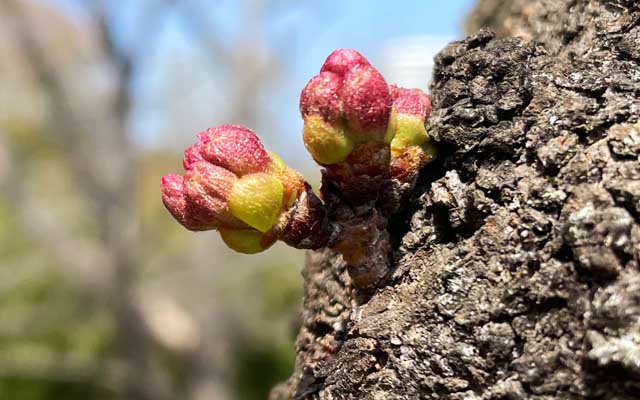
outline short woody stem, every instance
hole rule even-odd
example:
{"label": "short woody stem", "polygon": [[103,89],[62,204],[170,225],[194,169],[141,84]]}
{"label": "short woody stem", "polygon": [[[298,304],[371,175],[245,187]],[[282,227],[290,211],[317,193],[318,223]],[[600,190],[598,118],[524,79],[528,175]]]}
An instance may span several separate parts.
{"label": "short woody stem", "polygon": [[367,292],[381,285],[389,273],[391,250],[390,238],[387,228],[387,218],[382,215],[375,209],[371,209],[368,215],[342,222],[340,234],[337,241],[332,247],[342,255],[355,288],[361,291]]}
{"label": "short woody stem", "polygon": [[284,228],[281,238],[282,241],[295,248],[302,249],[318,249],[325,246],[333,240],[336,234],[335,226],[330,224],[328,218],[325,206],[312,191],[310,185],[305,182],[305,187],[287,218],[287,223]]}

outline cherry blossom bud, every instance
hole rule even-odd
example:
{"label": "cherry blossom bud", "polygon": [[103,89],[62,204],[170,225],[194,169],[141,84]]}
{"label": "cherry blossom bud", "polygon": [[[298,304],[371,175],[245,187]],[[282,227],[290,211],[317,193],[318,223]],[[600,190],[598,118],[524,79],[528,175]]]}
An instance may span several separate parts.
{"label": "cherry blossom bud", "polygon": [[250,130],[240,126],[224,125],[217,128],[209,129],[199,134],[197,143],[186,149],[183,163],[185,175],[168,175],[162,178],[162,199],[167,209],[182,225],[191,230],[218,230],[226,244],[234,250],[245,253],[256,253],[267,248],[281,238],[294,247],[317,248],[329,241],[328,225],[324,206],[315,196],[300,174],[286,166],[278,156],[266,150],[256,135]]}
{"label": "cherry blossom bud", "polygon": [[203,158],[213,164],[223,167],[236,174],[241,176],[249,173],[265,172],[271,164],[271,159],[257,136],[249,129],[241,126],[233,125],[223,125],[217,128],[209,129],[199,136],[199,143]]}
{"label": "cherry blossom bud", "polygon": [[354,50],[340,49],[333,52],[326,60],[319,74],[313,77],[302,91],[300,101],[300,110],[304,120],[304,143],[316,161],[323,166],[341,163],[351,154],[359,148],[358,144],[373,141],[382,141],[387,128],[392,101],[388,85],[380,73],[359,53]]}
{"label": "cherry blossom bud", "polygon": [[421,167],[435,158],[435,148],[425,128],[425,122],[431,111],[431,102],[429,96],[419,89],[407,89],[391,85],[391,92],[393,100],[393,107],[386,137],[390,143],[390,147],[392,159],[391,164],[391,176],[404,181],[414,176]]}

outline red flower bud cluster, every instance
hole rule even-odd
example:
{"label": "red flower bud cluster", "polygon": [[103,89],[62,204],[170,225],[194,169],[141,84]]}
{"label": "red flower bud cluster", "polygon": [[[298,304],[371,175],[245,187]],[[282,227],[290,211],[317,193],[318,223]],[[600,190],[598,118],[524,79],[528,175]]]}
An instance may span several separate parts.
{"label": "red flower bud cluster", "polygon": [[[198,135],[198,142],[186,149],[183,162],[184,175],[167,175],[162,178],[162,199],[167,209],[182,225],[191,230],[218,230],[227,244],[238,251],[250,253],[261,251],[283,236],[289,237],[294,236],[293,243],[309,232],[289,232],[286,227],[296,224],[309,205],[309,196],[314,196],[301,175],[287,167],[275,154],[269,154],[252,130],[236,125],[224,125],[217,128],[206,130]],[[323,218],[322,210],[316,210],[314,217]]]}
{"label": "red flower bud cluster", "polygon": [[362,204],[377,198],[379,190],[386,180],[394,178],[407,183],[413,182],[418,170],[436,155],[424,125],[431,110],[430,98],[419,89],[407,89],[387,84],[383,76],[357,50],[339,49],[330,54],[321,68],[320,73],[312,78],[303,90],[300,99],[300,109],[304,122],[303,138],[306,146],[315,160],[326,168],[328,179],[351,204]]}
{"label": "red flower bud cluster", "polygon": [[302,92],[300,102],[300,110],[305,119],[316,116],[322,118],[326,123],[345,130],[355,143],[375,139],[382,139],[385,133],[391,109],[392,101],[389,88],[383,76],[359,53],[353,50],[336,50],[329,56],[321,68],[320,73],[311,79]]}
{"label": "red flower bud cluster", "polygon": [[184,175],[167,175],[162,178],[162,199],[167,209],[182,225],[192,231],[217,229],[229,247],[244,253],[253,253],[264,250],[279,239],[295,247],[315,249],[328,245],[340,252],[349,265],[349,271],[355,285],[361,288],[372,288],[384,280],[387,273],[391,246],[387,226],[388,217],[395,212],[415,183],[418,171],[435,157],[435,148],[425,128],[425,122],[431,111],[431,99],[419,89],[407,89],[387,84],[383,76],[356,50],[340,49],[330,54],[316,76],[311,79],[301,93],[300,111],[304,120],[303,138],[305,145],[315,160],[325,168],[322,191],[327,203],[327,207],[315,196],[300,174],[286,166],[278,156],[267,151],[254,133],[245,127],[227,124],[198,134],[198,142],[185,150],[183,163]]}

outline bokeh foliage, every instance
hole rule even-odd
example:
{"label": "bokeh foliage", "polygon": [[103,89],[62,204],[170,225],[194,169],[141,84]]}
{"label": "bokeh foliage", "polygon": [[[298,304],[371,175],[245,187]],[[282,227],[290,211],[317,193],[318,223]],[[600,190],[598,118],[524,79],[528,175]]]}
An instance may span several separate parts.
{"label": "bokeh foliage", "polygon": [[[10,39],[9,47],[0,46],[0,85],[11,90],[13,95],[0,97],[0,215],[0,399],[22,400],[95,399],[263,399],[274,384],[288,376],[293,367],[293,335],[302,296],[300,278],[302,254],[277,245],[264,257],[240,256],[224,248],[216,234],[209,232],[195,234],[184,230],[165,212],[159,197],[160,176],[180,167],[179,146],[144,147],[131,138],[131,167],[127,172],[134,185],[132,198],[98,198],[88,194],[75,158],[112,160],[101,165],[105,175],[96,182],[110,182],[110,172],[123,157],[96,126],[117,117],[108,94],[98,92],[94,76],[72,71],[90,66],[100,71],[105,55],[94,59],[91,51],[76,49],[100,37],[93,26],[42,2],[12,2],[28,10],[17,16],[0,7],[0,34]],[[52,56],[52,79],[59,79],[68,97],[60,99],[38,75],[18,39],[21,28],[38,39],[46,57]],[[133,228],[121,233],[135,239],[136,250],[123,259],[109,229],[116,222],[99,213],[118,211],[118,207],[130,209]],[[84,133],[82,146],[61,139],[65,134],[61,116],[51,111],[61,102],[77,112]],[[145,392],[153,384],[164,397],[156,398]],[[106,99],[85,102],[87,92]],[[104,189],[106,194],[119,192],[117,187]]]}

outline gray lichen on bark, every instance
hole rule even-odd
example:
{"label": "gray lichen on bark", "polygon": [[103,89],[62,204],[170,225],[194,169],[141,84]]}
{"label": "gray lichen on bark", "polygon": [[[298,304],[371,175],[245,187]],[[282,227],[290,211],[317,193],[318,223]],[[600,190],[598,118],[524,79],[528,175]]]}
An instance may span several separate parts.
{"label": "gray lichen on bark", "polygon": [[[594,0],[496,1],[481,1],[469,24],[490,23],[503,36],[518,34],[525,38],[499,38],[485,29],[445,48],[437,57],[432,89],[434,110],[427,129],[439,143],[440,159],[424,170],[407,210],[397,216],[391,233],[395,241],[393,274],[368,302],[358,305],[342,259],[329,250],[310,254],[305,272],[305,297],[302,327],[298,337],[296,368],[289,381],[273,390],[272,398],[323,399],[640,399],[640,128],[636,125],[640,111],[640,6],[633,1]],[[508,5],[508,13],[491,10],[497,5]]]}

